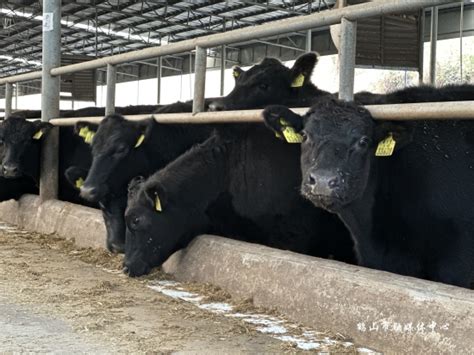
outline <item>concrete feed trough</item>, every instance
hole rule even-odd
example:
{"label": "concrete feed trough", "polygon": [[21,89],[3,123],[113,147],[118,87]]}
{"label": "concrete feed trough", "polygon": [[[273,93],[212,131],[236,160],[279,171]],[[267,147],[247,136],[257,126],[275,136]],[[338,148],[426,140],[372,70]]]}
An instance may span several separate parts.
{"label": "concrete feed trough", "polygon": [[[383,351],[419,353],[437,352],[462,354],[471,352],[474,347],[472,332],[474,328],[474,291],[456,287],[311,257],[213,236],[205,235],[195,239],[187,249],[173,255],[164,266],[165,270],[175,275],[178,280],[188,281],[207,282],[220,286],[238,298],[252,298],[255,305],[278,309],[290,319],[309,326],[326,329],[349,336],[355,341]],[[56,234],[64,238],[73,239],[78,246],[98,248],[105,246],[105,229],[100,211],[56,200],[41,202],[37,196],[24,195],[19,202],[9,201],[0,204],[0,220],[17,225],[24,229],[46,234]]]}

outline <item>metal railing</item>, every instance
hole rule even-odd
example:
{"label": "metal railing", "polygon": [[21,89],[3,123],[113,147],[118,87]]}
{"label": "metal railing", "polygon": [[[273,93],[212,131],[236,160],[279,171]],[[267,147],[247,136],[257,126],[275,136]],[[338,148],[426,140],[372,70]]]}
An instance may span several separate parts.
{"label": "metal railing", "polygon": [[[459,119],[474,120],[474,101],[454,101],[450,102],[439,102],[377,105],[369,105],[365,106],[375,120],[454,120]],[[262,113],[263,110],[256,110],[221,111],[213,112],[201,112],[196,114],[184,113],[126,115],[127,120],[137,121],[153,117],[157,122],[164,123],[200,124],[215,123],[263,122]],[[101,116],[88,116],[90,117],[66,118],[59,118],[53,119],[49,122],[57,126],[69,126],[81,121],[86,121],[94,123],[99,123],[104,118]],[[293,111],[301,115],[307,112],[309,108],[292,108]]]}
{"label": "metal railing", "polygon": [[[355,60],[356,21],[369,17],[418,10],[422,8],[442,5],[456,2],[452,0],[375,0],[370,2],[297,17],[280,20],[260,25],[192,39],[101,58],[85,62],[63,66],[44,68],[48,61],[44,59],[43,70],[4,78],[0,78],[0,84],[6,84],[6,105],[5,116],[8,117],[11,113],[12,92],[11,87],[12,83],[42,78],[42,91],[48,93],[49,98],[53,92],[59,104],[59,89],[58,76],[79,71],[107,67],[107,84],[106,113],[113,113],[115,104],[116,65],[124,63],[160,57],[195,50],[195,75],[193,109],[194,114],[203,111],[206,68],[206,49],[219,46],[280,35],[288,32],[305,31],[319,27],[342,23],[339,82],[339,98],[346,100],[353,100],[353,91]],[[60,29],[59,17],[60,11],[60,0],[50,0],[43,3],[43,18],[53,18],[52,23],[43,27],[43,58],[49,59],[61,56],[58,49]],[[182,123],[203,119],[214,115],[228,118],[227,123],[238,117],[245,117],[249,120],[260,120],[260,113],[231,113],[222,111],[218,113],[204,113],[197,115],[179,114]],[[57,185],[57,181],[50,176],[57,174],[57,157],[54,162],[43,154],[41,182],[53,180],[52,184]],[[60,114],[56,102],[52,107],[42,100],[42,119],[48,121]],[[42,198],[55,198],[57,193],[53,190],[41,192]],[[51,145],[45,144],[46,150],[51,152],[51,147],[57,151],[57,144],[52,137]],[[64,124],[64,121],[54,120],[54,124]],[[400,107],[394,110],[400,118]],[[428,105],[418,113],[429,109]],[[75,121],[67,119],[71,125]],[[55,12],[56,16],[44,16],[50,15]],[[43,174],[49,178],[43,179]]]}

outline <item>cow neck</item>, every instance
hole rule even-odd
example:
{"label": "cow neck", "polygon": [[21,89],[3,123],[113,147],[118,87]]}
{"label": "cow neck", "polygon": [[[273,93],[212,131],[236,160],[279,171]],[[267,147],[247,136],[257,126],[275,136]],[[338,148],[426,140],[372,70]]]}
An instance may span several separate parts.
{"label": "cow neck", "polygon": [[211,129],[206,125],[194,125],[172,124],[162,124],[155,122],[149,141],[145,148],[148,158],[156,163],[161,167],[172,161],[191,148],[194,144],[202,142],[209,136]]}
{"label": "cow neck", "polygon": [[294,88],[294,97],[291,98],[280,104],[282,104],[291,107],[309,107],[313,105],[321,96],[332,95],[326,91],[318,89],[314,84],[310,83],[300,88]]}
{"label": "cow neck", "polygon": [[179,248],[183,247],[198,234],[208,232],[211,227],[211,223],[207,213],[208,209],[212,206],[227,189],[228,184],[227,171],[229,170],[228,163],[228,153],[229,143],[222,144],[220,150],[216,151],[214,148],[215,140],[211,139],[202,144],[206,147],[201,145],[194,148],[175,160],[164,169],[156,173],[150,180],[158,179],[160,184],[163,186],[169,199],[179,204],[180,208],[185,212],[186,228],[180,238]]}
{"label": "cow neck", "polygon": [[370,171],[367,185],[361,197],[353,202],[345,206],[337,214],[349,231],[353,240],[357,257],[360,264],[364,265],[366,260],[366,255],[372,255],[376,252],[373,247],[372,239],[374,231],[374,220],[376,204],[376,193],[378,189],[378,163],[374,161]]}
{"label": "cow neck", "polygon": [[[41,151],[41,143],[42,142],[38,141],[33,143],[33,144],[27,152],[25,152],[26,161],[25,162],[25,171],[26,175],[30,177],[34,181],[37,186],[39,186],[40,178]],[[32,159],[33,156],[36,159]]]}

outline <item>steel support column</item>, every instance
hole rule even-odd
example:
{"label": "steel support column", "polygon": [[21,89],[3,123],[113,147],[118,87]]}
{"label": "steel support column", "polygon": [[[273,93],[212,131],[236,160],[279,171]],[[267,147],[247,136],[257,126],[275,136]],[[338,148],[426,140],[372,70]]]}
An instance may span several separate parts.
{"label": "steel support column", "polygon": [[205,82],[206,70],[207,52],[206,48],[201,47],[197,45],[195,56],[195,80],[194,85],[193,108],[193,113],[196,113],[204,111]]}
{"label": "steel support column", "polygon": [[353,101],[354,87],[355,60],[356,50],[356,35],[357,23],[354,21],[350,21],[345,18],[342,18],[341,25],[341,33],[339,57],[339,99],[347,101]]}
{"label": "steel support column", "polygon": [[419,58],[418,67],[419,85],[422,85],[424,81],[424,39],[425,35],[424,31],[425,25],[425,10],[421,9],[419,13]]}
{"label": "steel support column", "polygon": [[12,84],[7,82],[5,85],[5,91],[6,89],[5,96],[5,119],[8,119],[12,112],[12,107],[13,89]]}
{"label": "steel support column", "polygon": [[113,114],[115,111],[115,103],[116,81],[116,66],[114,65],[108,64],[107,67],[107,75],[106,82],[107,80],[106,101],[106,105],[105,114],[108,115]]}
{"label": "steel support column", "polygon": [[[51,119],[59,116],[60,90],[60,76],[51,76],[51,69],[60,66],[61,62],[61,0],[51,0],[43,2],[43,24],[42,47],[42,79],[41,102],[41,120],[46,122]],[[59,130],[56,126],[48,134],[42,143],[40,173],[40,196],[42,200],[55,199],[58,197],[58,164],[59,142]]]}
{"label": "steel support column", "polygon": [[310,52],[312,49],[312,30],[308,30],[307,29],[306,34],[305,51],[308,52]]}
{"label": "steel support column", "polygon": [[159,57],[157,60],[157,70],[156,74],[157,78],[157,104],[160,104],[161,98],[161,88],[162,70],[162,57]]}
{"label": "steel support column", "polygon": [[221,47],[221,53],[220,72],[220,95],[223,96],[224,96],[225,86],[225,79],[226,59],[226,46],[224,45],[222,46]]}
{"label": "steel support column", "polygon": [[[226,55],[227,57],[226,50],[226,45],[222,45],[221,48],[221,52],[220,73],[220,95],[224,97],[225,85],[225,79],[226,59]],[[225,33],[226,29],[226,21],[224,18],[223,23],[223,30]]]}
{"label": "steel support column", "polygon": [[430,42],[431,47],[430,54],[430,75],[429,79],[431,85],[435,85],[436,81],[436,55],[437,47],[438,25],[438,6],[433,6],[431,13],[431,31],[430,38],[431,44]]}

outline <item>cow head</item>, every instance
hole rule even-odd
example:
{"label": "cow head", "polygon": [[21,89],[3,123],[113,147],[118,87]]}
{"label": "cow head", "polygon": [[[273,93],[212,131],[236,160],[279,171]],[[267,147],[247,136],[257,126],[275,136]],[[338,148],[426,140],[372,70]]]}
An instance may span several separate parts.
{"label": "cow head", "polygon": [[306,53],[298,58],[291,69],[283,65],[279,60],[272,58],[266,58],[259,64],[245,71],[238,67],[234,67],[233,71],[233,75],[235,79],[235,87],[229,95],[209,104],[209,110],[215,111],[258,108],[262,108],[268,105],[287,102],[288,98],[295,98],[300,96],[301,91],[309,86],[314,87],[311,81],[311,75],[318,60],[318,55],[315,53]]}
{"label": "cow head", "polygon": [[385,159],[376,157],[376,153],[380,156],[380,144],[385,145],[385,155],[390,155],[409,141],[412,137],[403,124],[398,124],[375,122],[367,110],[352,103],[326,98],[317,103],[302,117],[282,106],[270,106],[265,109],[264,114],[265,122],[281,139],[286,139],[289,127],[293,135],[300,138],[301,146],[301,156],[302,182],[301,189],[303,196],[318,206],[337,213],[341,208],[360,198],[365,191],[368,184],[370,172],[375,159]]}
{"label": "cow head", "polygon": [[42,139],[53,126],[49,123],[40,121],[28,121],[20,117],[13,116],[8,119],[0,123],[0,143],[3,147],[2,172],[3,176],[9,178],[15,178],[27,175],[37,180],[39,172],[39,154]]}
{"label": "cow head", "polygon": [[[108,195],[99,201],[99,203],[104,219],[107,234],[106,239],[106,246],[109,251],[115,253],[124,253],[125,228],[123,214],[126,207],[127,195]],[[80,190],[86,179],[89,170],[75,166],[71,166],[65,172],[66,179],[75,189]]]}
{"label": "cow head", "polygon": [[116,186],[120,187],[122,186],[126,187],[127,183],[132,179],[144,164],[144,154],[139,154],[144,145],[150,137],[150,133],[152,124],[152,119],[137,122],[127,121],[122,115],[114,114],[106,117],[100,124],[96,132],[94,126],[86,122],[78,122],[75,127],[76,133],[82,137],[86,142],[91,144],[93,161],[84,183],[80,189],[81,193],[81,197],[91,201],[99,201],[107,194],[112,187]]}
{"label": "cow head", "polygon": [[128,202],[125,218],[127,227],[125,249],[124,272],[133,277],[140,276],[147,273],[155,266],[160,266],[172,253],[178,249],[179,241],[179,236],[184,225],[189,225],[185,215],[178,209],[173,207],[165,188],[152,180],[146,181],[141,178],[134,178],[130,184]]}

